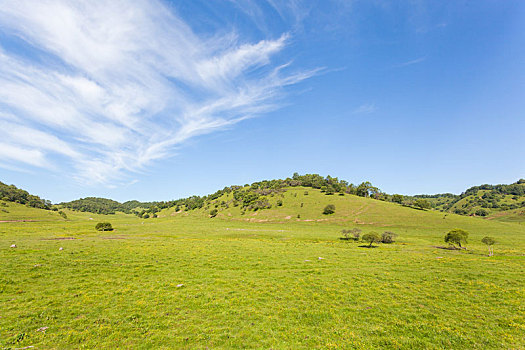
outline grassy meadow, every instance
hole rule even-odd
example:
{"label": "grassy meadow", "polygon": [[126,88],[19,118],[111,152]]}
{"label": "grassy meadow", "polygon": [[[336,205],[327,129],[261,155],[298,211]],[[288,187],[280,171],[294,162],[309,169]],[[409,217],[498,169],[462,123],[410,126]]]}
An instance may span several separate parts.
{"label": "grassy meadow", "polygon": [[[450,349],[523,349],[525,345],[525,227],[521,220],[501,221],[412,209],[395,204],[350,195],[328,196],[310,188],[294,188],[272,197],[272,209],[243,213],[239,207],[220,208],[226,197],[218,199],[219,213],[214,219],[207,215],[214,205],[190,212],[165,209],[154,219],[143,219],[127,214],[101,215],[66,210],[67,221],[55,213],[8,202],[0,214],[0,220],[36,220],[24,222],[0,222],[0,348],[68,349],[73,348],[100,349],[207,349],[235,348],[276,349],[371,349],[375,348]],[[340,240],[341,230],[358,227],[366,232],[392,231],[398,234],[396,242],[368,249],[361,243]],[[467,250],[442,250],[444,233],[453,228],[461,228],[470,232]],[[489,258],[487,247],[480,242],[487,235],[495,237],[494,256]],[[101,232],[94,230],[96,222],[110,221],[116,230]],[[321,213],[327,203],[336,205],[336,213],[328,216]]]}

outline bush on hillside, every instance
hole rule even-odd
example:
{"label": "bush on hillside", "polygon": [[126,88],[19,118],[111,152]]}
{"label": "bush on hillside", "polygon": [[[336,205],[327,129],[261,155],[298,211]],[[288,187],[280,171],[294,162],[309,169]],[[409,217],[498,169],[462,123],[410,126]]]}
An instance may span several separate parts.
{"label": "bush on hillside", "polygon": [[111,223],[107,222],[100,222],[96,224],[95,228],[99,231],[112,231],[113,229]]}
{"label": "bush on hillside", "polygon": [[210,217],[213,218],[218,214],[218,210],[216,209],[212,209],[209,213]]}
{"label": "bush on hillside", "polygon": [[335,205],[331,204],[329,204],[324,208],[323,213],[325,215],[329,215],[335,213]]}
{"label": "bush on hillside", "polygon": [[489,213],[489,211],[485,209],[481,208],[481,209],[476,210],[475,215],[478,216],[487,216]]}

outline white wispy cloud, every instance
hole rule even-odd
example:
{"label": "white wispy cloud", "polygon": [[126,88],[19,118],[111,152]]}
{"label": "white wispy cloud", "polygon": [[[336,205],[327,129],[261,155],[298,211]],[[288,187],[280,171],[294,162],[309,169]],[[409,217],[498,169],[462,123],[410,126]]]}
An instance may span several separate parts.
{"label": "white wispy cloud", "polygon": [[289,38],[287,34],[257,42],[245,42],[235,33],[226,33],[222,36],[199,36],[170,8],[160,0],[69,1],[65,0],[5,0],[0,7],[0,29],[12,45],[0,44],[0,166],[11,167],[24,165],[53,169],[57,167],[71,167],[75,177],[83,181],[109,184],[132,172],[141,171],[153,161],[171,156],[175,148],[190,138],[232,125],[242,120],[275,108],[283,88],[311,77],[316,70],[289,73],[291,65],[272,62],[272,57],[286,48]]}
{"label": "white wispy cloud", "polygon": [[412,65],[421,63],[425,61],[426,59],[426,57],[419,57],[419,58],[411,60],[401,63],[395,66],[398,67],[403,67]]}
{"label": "white wispy cloud", "polygon": [[375,104],[363,104],[352,111],[352,114],[369,114],[374,112],[377,111],[377,108]]}

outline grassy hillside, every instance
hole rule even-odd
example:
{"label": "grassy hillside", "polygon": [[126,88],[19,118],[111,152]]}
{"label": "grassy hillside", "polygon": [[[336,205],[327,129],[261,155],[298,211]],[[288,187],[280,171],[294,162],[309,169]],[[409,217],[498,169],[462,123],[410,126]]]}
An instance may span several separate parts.
{"label": "grassy hillside", "polygon": [[24,220],[39,221],[56,221],[54,220],[62,221],[64,220],[56,211],[46,210],[30,207],[23,204],[5,201],[0,201],[0,221]]}
{"label": "grassy hillside", "polygon": [[[273,208],[242,213],[241,204],[233,206],[233,193],[226,193],[195,210],[163,209],[155,219],[144,219],[128,214],[103,215],[66,210],[67,221],[54,212],[16,205],[5,219],[31,218],[40,222],[0,222],[0,348],[142,348],[147,349],[192,348],[268,348],[291,349],[331,348],[440,348],[471,349],[524,348],[525,307],[522,301],[525,296],[525,227],[519,222],[502,222],[433,211],[416,210],[396,204],[352,195],[327,195],[311,188],[296,187],[267,197]],[[362,248],[363,244],[339,240],[341,229],[360,227],[364,232],[390,230],[399,235],[395,244],[379,244],[375,249]],[[435,248],[443,245],[444,232],[456,227],[470,231],[468,250],[457,251]],[[495,256],[488,258],[486,247],[480,241],[486,234],[496,238]],[[99,232],[93,228],[98,221],[111,221],[115,231]],[[323,215],[322,210],[327,203],[335,204],[336,210],[333,215]],[[218,208],[216,218],[209,215],[216,203]]]}

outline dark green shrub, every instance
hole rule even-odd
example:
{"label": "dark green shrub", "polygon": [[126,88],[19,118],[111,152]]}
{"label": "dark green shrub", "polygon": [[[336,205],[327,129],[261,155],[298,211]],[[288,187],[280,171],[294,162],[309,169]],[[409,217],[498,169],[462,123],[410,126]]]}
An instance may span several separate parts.
{"label": "dark green shrub", "polygon": [[209,214],[211,218],[215,217],[218,213],[218,210],[216,209],[212,209],[209,213]]}
{"label": "dark green shrub", "polygon": [[335,205],[331,204],[329,204],[324,208],[323,213],[325,215],[329,215],[335,213]]}
{"label": "dark green shrub", "polygon": [[478,216],[487,216],[489,213],[489,211],[485,209],[478,209],[477,211],[476,209],[475,215]]}
{"label": "dark green shrub", "polygon": [[113,229],[111,223],[107,222],[99,222],[101,223],[97,223],[95,227],[97,231],[112,231]]}

